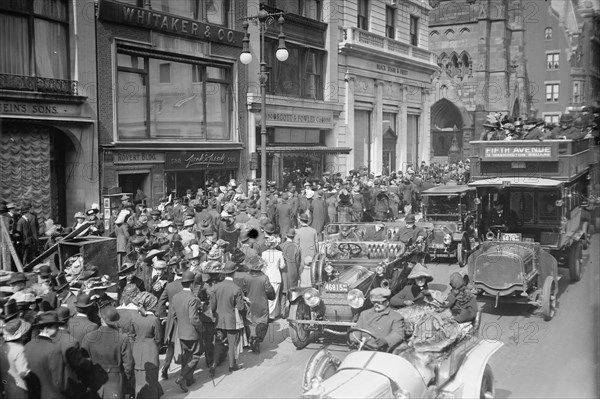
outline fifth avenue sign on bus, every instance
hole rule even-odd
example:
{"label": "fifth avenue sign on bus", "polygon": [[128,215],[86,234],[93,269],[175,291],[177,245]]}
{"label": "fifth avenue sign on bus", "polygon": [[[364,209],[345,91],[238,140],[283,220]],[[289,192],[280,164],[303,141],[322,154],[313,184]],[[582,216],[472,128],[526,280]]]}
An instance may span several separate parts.
{"label": "fifth avenue sign on bus", "polygon": [[537,159],[542,158],[552,158],[552,146],[533,145],[531,146],[509,146],[491,147],[485,148],[484,159],[496,159],[503,158],[510,159],[533,158]]}

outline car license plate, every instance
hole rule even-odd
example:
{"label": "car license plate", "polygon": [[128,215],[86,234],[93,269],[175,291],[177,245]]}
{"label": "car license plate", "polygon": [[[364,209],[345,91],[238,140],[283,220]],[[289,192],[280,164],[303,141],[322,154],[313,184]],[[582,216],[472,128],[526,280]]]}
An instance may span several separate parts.
{"label": "car license plate", "polygon": [[325,290],[328,292],[348,292],[349,290],[348,284],[344,283],[325,283]]}

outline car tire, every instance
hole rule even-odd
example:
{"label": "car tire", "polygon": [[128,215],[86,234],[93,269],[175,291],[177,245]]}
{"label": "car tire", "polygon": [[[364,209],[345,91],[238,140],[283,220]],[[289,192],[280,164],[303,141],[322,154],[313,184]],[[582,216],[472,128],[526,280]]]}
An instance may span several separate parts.
{"label": "car tire", "polygon": [[464,267],[466,265],[470,250],[470,244],[468,240],[464,236],[461,241],[457,244],[456,253],[457,262],[460,267]]}
{"label": "car tire", "polygon": [[553,276],[547,276],[544,282],[542,290],[542,295],[541,299],[542,305],[542,311],[543,317],[545,321],[550,321],[554,317],[556,310],[556,302],[557,294],[556,283]]}
{"label": "car tire", "polygon": [[568,259],[568,263],[570,280],[573,282],[579,281],[581,279],[582,265],[582,246],[581,242],[577,241],[571,245],[569,249]]}
{"label": "car tire", "polygon": [[311,331],[302,325],[300,324],[293,323],[293,320],[310,320],[311,316],[310,307],[301,299],[295,302],[290,306],[289,313],[290,322],[288,329],[292,342],[297,349],[303,349],[311,342]]}

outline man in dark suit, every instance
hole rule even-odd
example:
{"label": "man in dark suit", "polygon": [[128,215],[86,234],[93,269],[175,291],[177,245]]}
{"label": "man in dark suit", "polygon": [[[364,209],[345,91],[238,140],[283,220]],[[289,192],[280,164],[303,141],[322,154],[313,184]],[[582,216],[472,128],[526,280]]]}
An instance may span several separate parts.
{"label": "man in dark suit", "polygon": [[286,295],[289,289],[298,286],[300,275],[300,268],[302,264],[301,259],[299,246],[293,241],[297,231],[293,228],[290,228],[286,233],[286,240],[280,244],[280,247],[284,258],[285,266],[281,271],[282,277],[282,284],[283,282],[282,291],[283,295]]}
{"label": "man in dark suit", "polygon": [[181,362],[181,376],[175,380],[177,384],[183,392],[189,392],[187,387],[195,383],[193,376],[199,361],[202,351],[202,323],[200,318],[201,308],[201,304],[199,298],[192,293],[192,286],[195,280],[195,274],[189,270],[182,273],[181,284],[183,288],[181,292],[175,294],[169,308],[169,313],[173,313],[177,326],[177,337],[180,341],[182,351]]}
{"label": "man in dark suit", "polygon": [[109,305],[101,309],[100,314],[102,324],[100,328],[85,335],[81,344],[82,349],[88,353],[91,361],[99,366],[96,373],[92,377],[92,386],[99,387],[98,394],[100,398],[124,398],[127,381],[133,377],[134,365],[131,344],[128,336],[118,331],[119,314],[115,308]]}
{"label": "man in dark suit", "polygon": [[99,326],[91,321],[88,316],[89,313],[94,305],[89,295],[82,292],[77,295],[74,305],[77,312],[68,320],[67,324],[68,330],[75,340],[81,343],[85,335],[90,332],[97,330]]}
{"label": "man in dark suit", "polygon": [[[217,340],[213,357],[215,361],[221,357],[221,353],[224,349],[223,341],[226,337],[228,345],[229,370],[232,371],[240,370],[243,365],[236,363],[236,349],[241,338],[240,328],[244,328],[241,320],[236,320],[236,315],[235,308],[239,311],[244,310],[243,294],[241,288],[233,281],[233,277],[237,269],[237,265],[229,260],[223,268],[224,280],[216,285],[214,289],[210,294],[210,301],[211,309],[216,318]],[[214,375],[216,365],[213,363],[210,368],[210,374]]]}
{"label": "man in dark suit", "polygon": [[162,320],[166,318],[166,323],[164,335],[164,342],[167,346],[165,361],[161,371],[161,377],[164,379],[168,379],[168,370],[174,355],[174,339],[177,339],[174,335],[176,326],[173,312],[168,312],[169,306],[172,302],[175,295],[183,290],[183,287],[181,283],[181,276],[184,270],[177,262],[177,259],[173,260],[170,260],[169,263],[173,262],[178,264],[174,270],[175,274],[174,280],[166,285],[158,301],[157,308],[157,317]]}
{"label": "man in dark suit", "polygon": [[35,324],[39,329],[39,333],[37,337],[26,344],[25,349],[25,353],[32,375],[28,384],[30,398],[59,399],[63,399],[65,394],[65,363],[58,343],[53,340],[58,331],[58,316],[56,311],[50,311],[41,314]]}
{"label": "man in dark suit", "polygon": [[36,233],[35,235],[28,217],[30,207],[25,204],[22,209],[23,214],[21,216],[17,221],[15,230],[19,232],[21,236],[22,240],[22,244],[21,259],[24,264],[28,263],[34,259],[36,252],[37,244]]}

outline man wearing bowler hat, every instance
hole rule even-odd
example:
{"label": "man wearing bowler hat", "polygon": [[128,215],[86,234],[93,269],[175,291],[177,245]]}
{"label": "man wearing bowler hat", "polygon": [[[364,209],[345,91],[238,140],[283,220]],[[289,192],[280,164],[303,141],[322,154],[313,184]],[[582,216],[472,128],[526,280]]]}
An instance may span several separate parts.
{"label": "man wearing bowler hat", "polygon": [[94,387],[99,386],[98,395],[102,398],[123,398],[125,394],[125,388],[128,381],[133,377],[134,365],[131,345],[129,337],[118,330],[119,314],[113,306],[106,306],[100,310],[101,326],[98,330],[87,333],[82,340],[81,347],[89,356],[90,360],[101,368],[91,378],[91,383]]}
{"label": "man wearing bowler hat", "polygon": [[36,377],[29,379],[35,383],[28,385],[30,393],[30,398],[61,399],[65,397],[65,365],[59,344],[54,339],[58,331],[59,320],[56,311],[48,311],[39,315],[33,326],[38,328],[39,332],[37,337],[26,344],[25,349],[25,354],[27,358],[31,372]]}
{"label": "man wearing bowler hat", "polygon": [[192,385],[196,382],[193,377],[202,352],[202,323],[200,319],[201,305],[199,298],[192,293],[192,286],[195,280],[195,274],[190,271],[184,271],[181,279],[182,291],[174,295],[172,302],[169,308],[169,313],[173,313],[175,319],[177,324],[177,337],[180,341],[182,351],[181,364],[181,375],[176,379],[176,383],[183,392],[188,392],[188,386]]}
{"label": "man wearing bowler hat", "polygon": [[164,335],[164,342],[167,346],[165,361],[161,370],[161,377],[168,380],[168,370],[174,355],[174,340],[177,339],[176,331],[177,325],[174,312],[168,311],[170,305],[173,301],[175,295],[183,290],[181,279],[182,275],[185,270],[180,259],[176,257],[172,257],[168,262],[167,265],[174,268],[174,280],[166,285],[165,288],[159,298],[157,306],[157,317],[163,320],[166,318],[166,323]]}
{"label": "man wearing bowler hat", "polygon": [[368,337],[367,346],[377,350],[386,350],[395,346],[401,342],[404,337],[404,318],[398,313],[391,310],[389,301],[392,292],[388,289],[379,287],[371,290],[369,298],[374,307],[362,311],[355,327],[366,330],[372,333],[372,337]]}
{"label": "man wearing bowler hat", "polygon": [[98,329],[98,325],[90,320],[89,317],[90,312],[94,310],[95,306],[90,297],[87,293],[82,292],[78,294],[74,303],[75,311],[74,315],[67,321],[68,330],[72,335],[74,339],[81,343],[85,335],[90,332]]}
{"label": "man wearing bowler hat", "polygon": [[[241,336],[237,321],[235,309],[241,311],[245,309],[243,298],[243,294],[241,288],[233,282],[233,277],[237,269],[237,265],[232,262],[227,262],[222,271],[225,276],[224,280],[216,285],[214,289],[210,294],[210,304],[212,312],[216,319],[217,337],[217,344],[215,345],[214,362],[219,359],[221,353],[224,349],[223,341],[227,339],[228,347],[229,371],[234,371],[242,369],[242,364],[236,364],[236,349],[240,341]],[[209,373],[214,376],[216,365],[213,363],[210,368]]]}

